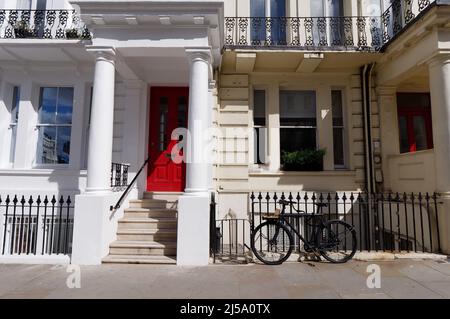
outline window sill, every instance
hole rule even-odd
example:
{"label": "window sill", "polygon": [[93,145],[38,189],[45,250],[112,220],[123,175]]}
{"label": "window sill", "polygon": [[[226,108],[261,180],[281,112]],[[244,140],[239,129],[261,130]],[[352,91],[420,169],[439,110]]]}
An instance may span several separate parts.
{"label": "window sill", "polygon": [[0,170],[0,175],[6,176],[9,175],[20,175],[27,176],[31,175],[36,176],[43,176],[56,175],[65,176],[63,175],[70,176],[76,176],[83,177],[87,176],[87,170],[79,170],[64,168],[40,168],[22,169],[4,168]]}
{"label": "window sill", "polygon": [[290,176],[315,176],[320,177],[335,176],[339,177],[340,176],[355,176],[356,172],[353,170],[345,170],[339,169],[341,170],[321,171],[288,171],[266,172],[250,172],[248,176],[255,177],[269,177]]}

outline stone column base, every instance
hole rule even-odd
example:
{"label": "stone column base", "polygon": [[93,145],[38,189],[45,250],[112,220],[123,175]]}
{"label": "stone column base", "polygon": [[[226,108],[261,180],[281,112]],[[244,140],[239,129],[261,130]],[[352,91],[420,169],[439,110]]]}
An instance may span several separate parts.
{"label": "stone column base", "polygon": [[109,244],[116,239],[117,221],[121,216],[122,211],[117,211],[113,214],[110,210],[110,206],[116,202],[118,195],[113,193],[105,194],[86,194],[76,195],[75,200],[72,255],[71,263],[79,265],[97,265],[101,264],[102,260],[109,252]]}
{"label": "stone column base", "polygon": [[209,264],[209,230],[210,198],[209,194],[185,194],[179,197],[178,206],[178,220],[177,243],[177,265],[182,266],[204,266]]}

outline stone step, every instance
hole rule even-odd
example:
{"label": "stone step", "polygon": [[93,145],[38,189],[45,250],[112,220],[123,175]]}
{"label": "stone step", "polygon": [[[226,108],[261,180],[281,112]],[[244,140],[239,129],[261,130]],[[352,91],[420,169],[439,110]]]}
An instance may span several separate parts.
{"label": "stone step", "polygon": [[166,255],[164,256],[172,255],[176,255],[176,243],[171,243],[147,241],[114,241],[110,246],[110,255]]}
{"label": "stone step", "polygon": [[177,229],[177,219],[169,217],[154,217],[150,218],[123,218],[118,221],[118,230],[133,229]]}
{"label": "stone step", "polygon": [[177,210],[164,209],[142,208],[129,208],[124,210],[124,217],[127,218],[152,218],[167,217],[176,218],[177,216]]}
{"label": "stone step", "polygon": [[109,263],[132,264],[176,264],[176,256],[156,256],[134,255],[109,255],[102,260],[103,263]]}
{"label": "stone step", "polygon": [[175,203],[178,201],[178,197],[184,194],[182,193],[184,192],[144,192],[144,198],[145,200],[150,199],[165,200],[168,202]]}
{"label": "stone step", "polygon": [[129,207],[132,208],[140,208],[163,209],[170,208],[174,206],[174,203],[169,202],[165,200],[153,199],[134,199],[129,201]]}
{"label": "stone step", "polygon": [[160,241],[171,242],[176,243],[177,237],[177,233],[176,229],[125,229],[117,231],[117,239],[120,241]]}

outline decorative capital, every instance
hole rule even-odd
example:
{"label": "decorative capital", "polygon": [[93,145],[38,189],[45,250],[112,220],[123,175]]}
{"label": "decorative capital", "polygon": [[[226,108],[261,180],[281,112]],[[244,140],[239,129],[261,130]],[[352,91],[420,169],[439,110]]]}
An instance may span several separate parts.
{"label": "decorative capital", "polygon": [[439,67],[443,65],[443,64],[447,64],[450,63],[450,52],[446,51],[442,51],[444,52],[438,52],[429,58],[426,62],[427,63],[429,67]]}
{"label": "decorative capital", "polygon": [[87,48],[87,52],[89,52],[95,55],[96,59],[101,59],[108,60],[112,62],[116,60],[117,56],[116,51],[113,47],[108,47],[92,46],[88,46]]}
{"label": "decorative capital", "polygon": [[209,64],[211,63],[212,54],[211,53],[211,49],[208,47],[200,47],[198,48],[185,48],[186,53],[191,63],[195,61],[200,60],[205,62]]}

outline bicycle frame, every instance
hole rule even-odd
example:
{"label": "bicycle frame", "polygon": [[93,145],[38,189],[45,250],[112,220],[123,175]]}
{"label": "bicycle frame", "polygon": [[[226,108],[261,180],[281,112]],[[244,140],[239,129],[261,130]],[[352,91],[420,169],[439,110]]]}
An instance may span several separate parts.
{"label": "bicycle frame", "polygon": [[[323,213],[315,214],[317,213],[308,214],[303,211],[295,209],[295,207],[291,206],[292,209],[298,213],[285,213],[286,205],[282,205],[283,207],[278,220],[277,219],[277,223],[282,223],[287,226],[288,226],[291,232],[295,233],[298,237],[303,243],[306,250],[314,250],[318,248],[316,243],[313,245],[311,245],[311,242],[315,242],[317,235],[317,230],[322,226],[324,226]],[[314,226],[313,231],[311,235],[311,241],[306,240],[300,233],[300,232],[286,219],[290,217],[299,218],[305,218],[305,224],[306,222],[306,218],[319,218],[319,224]],[[279,228],[277,229],[274,235],[275,239],[278,235]]]}

